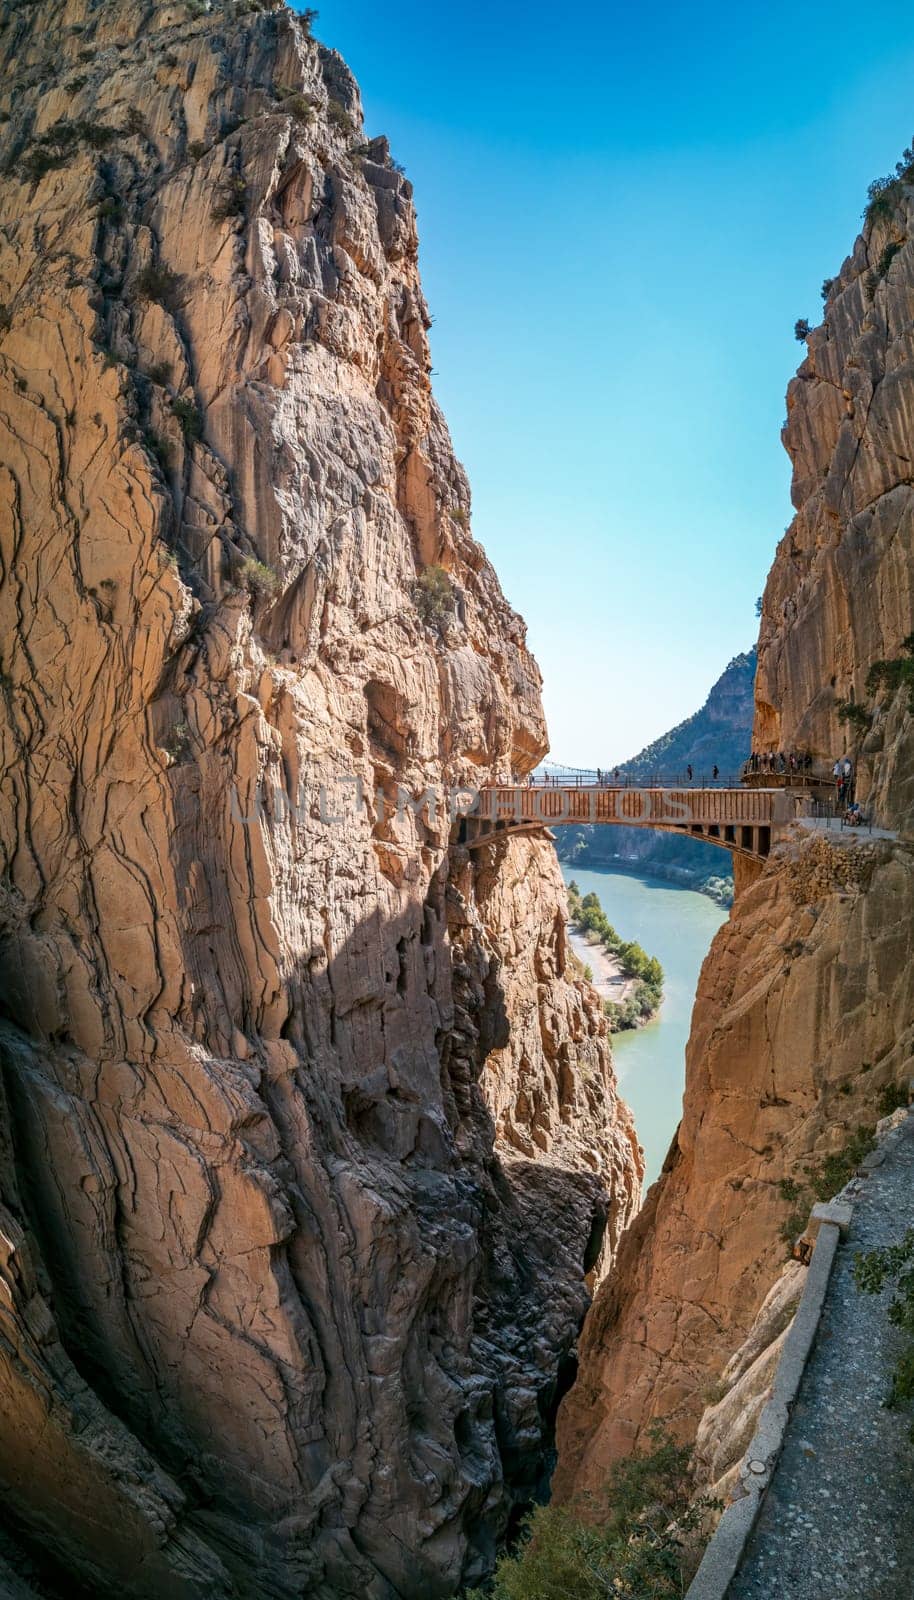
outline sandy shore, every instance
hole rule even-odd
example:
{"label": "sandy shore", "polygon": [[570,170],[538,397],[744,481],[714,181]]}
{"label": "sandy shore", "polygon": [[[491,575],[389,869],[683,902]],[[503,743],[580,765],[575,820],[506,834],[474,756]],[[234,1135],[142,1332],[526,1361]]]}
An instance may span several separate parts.
{"label": "sandy shore", "polygon": [[617,959],[609,954],[600,943],[589,944],[584,935],[569,927],[568,934],[571,948],[582,964],[589,965],[593,972],[593,984],[601,997],[619,1003],[624,1002],[634,990],[636,980],[624,976]]}

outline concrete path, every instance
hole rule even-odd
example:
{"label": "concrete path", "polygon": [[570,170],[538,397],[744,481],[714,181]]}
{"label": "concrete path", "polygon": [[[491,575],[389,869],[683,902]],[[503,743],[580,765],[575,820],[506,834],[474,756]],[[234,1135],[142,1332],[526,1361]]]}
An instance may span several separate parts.
{"label": "concrete path", "polygon": [[914,1222],[914,1117],[908,1118],[900,1141],[861,1185],[847,1239],[839,1246],[816,1340],[787,1429],[784,1447],[739,1571],[728,1591],[728,1600],[911,1600],[914,1595],[914,1541],[911,1524],[914,1507],[914,1446],[911,1416],[883,1407],[901,1337],[885,1317],[891,1290],[881,1297],[859,1294],[852,1275],[855,1252],[899,1241]]}
{"label": "concrete path", "polygon": [[894,841],[898,838],[897,832],[877,827],[864,826],[857,828],[849,826],[842,827],[838,818],[813,818],[801,817],[796,819],[797,824],[807,830],[826,833],[834,842],[854,843],[860,841],[865,842],[870,839],[882,839]]}

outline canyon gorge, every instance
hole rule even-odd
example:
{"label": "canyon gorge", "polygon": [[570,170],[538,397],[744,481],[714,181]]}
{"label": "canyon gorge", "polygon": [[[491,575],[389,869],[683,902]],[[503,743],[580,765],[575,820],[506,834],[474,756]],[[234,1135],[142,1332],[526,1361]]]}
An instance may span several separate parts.
{"label": "canyon gorge", "polygon": [[25,1546],[45,1585],[141,1595],[446,1596],[485,1572],[513,1513],[547,1481],[556,1403],[589,1288],[638,1204],[642,1160],[629,1115],[618,1099],[598,1000],[566,967],[563,882],[549,841],[519,837],[480,855],[452,847],[447,812],[354,804],[355,781],[389,799],[532,767],[546,749],[538,673],[517,617],[469,530],[470,494],[432,393],[411,187],[381,138],[365,141],[358,88],[342,60],[286,9],[45,1],[7,10],[4,31],[0,534],[2,639],[3,1077],[0,1465],[7,1536]]}
{"label": "canyon gorge", "polygon": [[[366,133],[359,89],[345,61],[282,3],[25,0],[5,7],[0,35],[0,994],[0,1590],[17,1600],[73,1595],[263,1600],[445,1600],[484,1580],[527,1506],[550,1492],[573,1504],[662,1423],[684,1442],[718,1436],[709,1391],[738,1384],[764,1348],[759,1315],[778,1333],[793,1291],[783,1186],[876,1117],[880,1093],[914,1074],[914,727],[910,683],[899,664],[914,623],[914,170],[890,184],[834,281],[789,394],[786,431],[796,515],[778,547],[764,595],[755,678],[754,747],[854,753],[858,795],[885,835],[850,840],[797,825],[762,866],[735,860],[736,900],[703,965],[689,1043],[683,1121],[642,1207],[643,1152],[616,1080],[601,1002],[569,958],[563,883],[552,839],[536,828],[471,849],[438,796],[531,773],[549,750],[538,665],[472,527],[470,490],[434,396],[412,186],[383,136]],[[754,656],[733,662],[715,718],[741,727]],[[729,1445],[706,1449],[698,1478],[724,1480],[746,1426],[741,1409]]]}
{"label": "canyon gorge", "polygon": [[[858,797],[886,836],[856,838],[796,827],[760,871],[735,860],[737,894],[730,918],[715,937],[700,978],[687,1054],[683,1119],[664,1166],[587,1318],[580,1349],[581,1374],[560,1415],[557,1493],[569,1498],[603,1483],[611,1463],[631,1451],[656,1419],[690,1441],[728,1364],[734,1360],[769,1294],[773,1295],[775,1333],[783,1330],[784,1229],[791,1210],[783,1185],[804,1186],[806,1166],[844,1148],[857,1128],[874,1126],[884,1090],[906,1086],[914,1069],[914,707],[903,663],[914,616],[914,489],[910,476],[914,278],[914,170],[908,165],[869,209],[863,233],[827,290],[823,322],[808,335],[806,357],[790,386],[783,440],[792,461],[795,516],[778,547],[764,594],[759,640],[753,749],[810,749],[823,771],[846,749],[854,756]],[[751,1359],[760,1361],[749,1414],[765,1388],[764,1340],[756,1340]],[[736,1458],[748,1442],[746,1415],[736,1399]],[[878,661],[900,664],[894,675],[871,671]],[[859,704],[863,715],[848,719],[841,703]],[[731,1377],[743,1377],[749,1363],[736,1360]]]}

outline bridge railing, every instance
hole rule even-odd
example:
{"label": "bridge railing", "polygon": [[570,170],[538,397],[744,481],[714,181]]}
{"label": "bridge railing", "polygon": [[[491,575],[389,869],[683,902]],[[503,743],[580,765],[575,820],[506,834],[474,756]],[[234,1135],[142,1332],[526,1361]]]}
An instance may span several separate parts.
{"label": "bridge railing", "polygon": [[691,777],[686,770],[672,772],[658,771],[636,776],[615,770],[564,768],[536,769],[532,775],[534,787],[548,787],[633,789],[732,788],[743,787],[742,774],[738,772],[719,772],[715,778],[712,770],[705,771],[694,768]]}

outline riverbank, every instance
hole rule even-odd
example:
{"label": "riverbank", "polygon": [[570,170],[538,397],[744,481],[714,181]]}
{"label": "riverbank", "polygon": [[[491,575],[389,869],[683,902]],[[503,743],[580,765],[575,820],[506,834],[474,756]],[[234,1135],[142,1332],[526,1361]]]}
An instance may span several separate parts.
{"label": "riverbank", "polygon": [[[616,1033],[640,1027],[652,1019],[660,1009],[663,991],[663,970],[658,960],[647,953],[638,941],[622,937],[608,919],[595,892],[591,891],[582,896],[574,879],[567,883],[568,898],[567,903],[571,930],[584,946],[585,963],[592,971],[595,958],[606,957],[599,962],[601,981],[610,991],[603,1000],[603,1009],[612,1032]],[[618,994],[619,985],[628,986],[624,994]]]}
{"label": "riverbank", "polygon": [[598,940],[594,941],[581,930],[569,925],[568,936],[570,947],[583,967],[589,967],[593,975],[590,981],[602,999],[621,1004],[632,996],[637,980],[625,975],[618,958],[610,954]]}
{"label": "riverbank", "polygon": [[[613,1034],[612,1047],[621,1093],[634,1113],[639,1139],[645,1151],[647,1185],[657,1177],[680,1117],[685,1071],[685,1050],[699,970],[714,935],[728,914],[705,895],[644,874],[605,869],[598,871],[562,862],[565,883],[574,878],[582,894],[595,891],[610,920],[658,956],[664,970],[663,1005],[649,1026]],[[584,959],[597,971],[589,946]]]}

